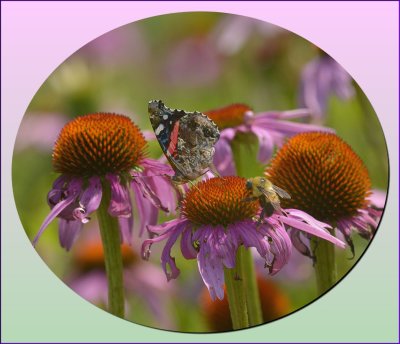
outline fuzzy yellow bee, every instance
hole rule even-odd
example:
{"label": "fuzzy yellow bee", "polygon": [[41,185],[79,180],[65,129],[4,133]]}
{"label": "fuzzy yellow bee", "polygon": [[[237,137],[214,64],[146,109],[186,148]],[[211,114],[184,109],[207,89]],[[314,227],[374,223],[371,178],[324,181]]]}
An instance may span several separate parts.
{"label": "fuzzy yellow bee", "polygon": [[280,188],[275,185],[265,177],[255,177],[247,179],[246,184],[246,188],[252,191],[252,196],[244,200],[247,201],[252,201],[259,200],[262,209],[259,220],[261,222],[265,216],[269,217],[276,211],[281,214],[280,198],[286,199],[290,199],[291,197],[286,191]]}

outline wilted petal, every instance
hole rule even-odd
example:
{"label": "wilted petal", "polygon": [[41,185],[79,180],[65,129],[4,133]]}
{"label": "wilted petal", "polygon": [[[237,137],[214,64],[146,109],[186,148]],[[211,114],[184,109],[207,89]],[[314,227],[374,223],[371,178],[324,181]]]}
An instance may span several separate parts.
{"label": "wilted petal", "polygon": [[383,209],[385,205],[386,200],[386,196],[387,196],[385,191],[376,189],[373,189],[371,194],[368,198],[371,202],[372,206],[373,206],[379,209]]}
{"label": "wilted petal", "polygon": [[185,225],[179,224],[171,233],[165,245],[161,255],[161,261],[162,267],[166,275],[168,281],[172,279],[176,279],[179,275],[180,271],[177,267],[175,262],[175,258],[171,256],[171,251],[172,247],[175,243],[182,232],[185,228]]}
{"label": "wilted petal", "polygon": [[83,192],[79,200],[79,207],[74,210],[74,216],[76,220],[79,220],[84,223],[88,222],[89,220],[87,217],[88,215],[97,210],[100,204],[102,196],[102,187],[101,182],[99,177],[91,177],[89,180],[89,185],[87,189]]}
{"label": "wilted petal", "polygon": [[[345,243],[333,236],[327,231],[323,227],[318,226],[314,223],[310,224],[306,223],[307,221],[306,217],[300,217],[299,212],[295,217],[293,214],[289,216],[278,215],[274,215],[274,217],[283,223],[293,228],[301,230],[305,232],[321,238],[327,240],[336,245],[342,248],[345,248]],[[310,215],[305,214],[309,217]]]}
{"label": "wilted petal", "polygon": [[[160,161],[151,159],[144,159],[141,163],[144,169],[142,173],[133,173],[132,175],[136,177],[142,189],[144,196],[146,197],[158,208],[168,212],[174,212],[176,207],[175,190],[171,182],[171,177],[174,173],[173,169],[168,165],[165,164]],[[143,178],[139,177],[143,176]]]}
{"label": "wilted petal", "polygon": [[269,111],[257,113],[257,115],[254,119],[254,123],[262,122],[263,119],[278,119],[282,120],[295,119],[300,119],[310,117],[310,110],[306,108],[299,108],[301,109],[296,109],[284,111]]}
{"label": "wilted petal", "polygon": [[108,210],[109,214],[113,216],[120,217],[128,217],[132,216],[132,211],[130,201],[129,191],[125,187],[120,184],[118,176],[111,174],[107,174],[106,178],[109,180],[111,188],[111,197],[110,204]]}
{"label": "wilted petal", "polygon": [[203,280],[209,291],[213,301],[217,298],[221,300],[224,298],[224,278],[223,265],[221,260],[215,254],[212,247],[206,242],[203,242],[200,248],[198,256],[198,268]]}
{"label": "wilted petal", "polygon": [[142,235],[147,225],[154,225],[157,223],[158,215],[158,209],[146,198],[142,195],[141,190],[138,184],[132,181],[131,186],[134,193],[139,222],[137,226],[139,227],[139,236],[143,236]]}
{"label": "wilted petal", "polygon": [[187,259],[192,259],[196,258],[197,254],[196,250],[193,246],[192,232],[191,229],[188,229],[183,231],[181,239],[181,251],[183,256]]}
{"label": "wilted petal", "polygon": [[294,229],[290,230],[290,237],[293,245],[301,254],[310,258],[314,260],[315,258],[312,254],[310,248],[302,241],[301,236],[301,232],[297,230],[292,230]]}
{"label": "wilted petal", "polygon": [[[38,240],[44,231],[50,223],[52,221],[74,202],[76,201],[76,199],[80,192],[80,188],[82,184],[81,180],[75,179],[77,180],[72,180],[68,187],[68,188],[64,194],[67,197],[62,200],[61,195],[59,199],[58,197],[58,202],[52,206],[52,208],[50,212],[42,224],[40,228],[33,241],[33,245],[35,246]],[[51,190],[48,195],[59,192],[57,191]],[[48,196],[49,200],[51,196]]]}
{"label": "wilted petal", "polygon": [[147,226],[148,231],[152,234],[154,234],[159,235],[164,234],[172,230],[177,226],[182,223],[189,223],[188,220],[181,218],[177,218],[179,219],[174,219],[163,223],[158,225],[151,225]]}
{"label": "wilted petal", "polygon": [[76,220],[70,221],[71,220],[60,219],[59,224],[59,240],[61,247],[65,248],[68,252],[82,230],[83,224],[80,220]]}
{"label": "wilted petal", "polygon": [[247,222],[243,222],[237,225],[235,231],[239,233],[242,242],[244,246],[248,248],[252,247],[256,248],[256,249],[260,256],[265,258],[267,256],[269,248],[269,244],[266,239],[263,233],[255,228],[255,224],[249,221]]}
{"label": "wilted petal", "polygon": [[266,130],[274,131],[278,132],[287,137],[295,135],[304,132],[322,132],[335,133],[334,129],[317,125],[280,120],[275,120],[267,118],[261,118],[261,116],[256,116],[256,120],[254,124]]}
{"label": "wilted petal", "polygon": [[260,127],[253,125],[251,128],[251,132],[253,133],[257,136],[259,144],[259,150],[257,159],[262,163],[266,163],[272,156],[275,142],[274,141],[270,133],[266,130]]}
{"label": "wilted petal", "polygon": [[213,162],[219,173],[223,176],[236,175],[236,169],[234,163],[232,150],[229,141],[223,139],[219,139],[215,146],[215,153],[213,158]]}
{"label": "wilted petal", "polygon": [[89,180],[89,185],[87,189],[83,192],[81,197],[80,198],[80,202],[85,208],[87,213],[89,214],[97,210],[100,204],[102,195],[102,186],[100,178],[95,176],[96,177],[91,177]]}
{"label": "wilted petal", "polygon": [[209,233],[207,239],[207,244],[214,248],[216,255],[222,262],[225,267],[230,268],[234,268],[236,260],[236,254],[240,241],[239,237],[233,228],[227,228],[227,230],[222,226],[216,226],[209,229]]}
{"label": "wilted petal", "polygon": [[130,245],[132,244],[132,233],[134,221],[133,216],[132,216],[128,218],[124,217],[118,217],[119,226],[121,235],[121,242]]}
{"label": "wilted petal", "polygon": [[159,242],[167,238],[178,228],[178,229],[182,226],[183,230],[189,223],[186,219],[176,219],[169,221],[159,225],[153,226],[147,226],[148,231],[152,235],[158,235],[150,239],[145,240],[142,245],[141,252],[143,259],[148,259],[150,255],[150,248],[153,243]]}
{"label": "wilted petal", "polygon": [[270,267],[270,274],[275,274],[282,269],[283,266],[286,265],[290,257],[292,248],[292,244],[290,239],[284,227],[277,223],[273,228],[268,228],[267,231],[269,236],[272,240],[271,247],[274,258]]}

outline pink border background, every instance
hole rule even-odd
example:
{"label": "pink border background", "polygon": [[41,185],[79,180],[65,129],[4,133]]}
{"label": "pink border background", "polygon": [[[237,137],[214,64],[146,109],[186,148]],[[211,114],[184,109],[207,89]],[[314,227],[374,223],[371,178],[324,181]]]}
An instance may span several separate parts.
{"label": "pink border background", "polygon": [[[397,238],[398,220],[397,203],[398,170],[398,3],[390,2],[164,2],[2,2],[2,218],[3,290],[3,341],[79,340],[98,341],[167,340],[171,341],[190,340],[212,341],[247,340],[325,340],[391,341],[397,337],[397,304],[394,292],[397,288]],[[71,54],[89,41],[110,30],[133,21],[160,14],[187,11],[217,11],[245,15],[270,22],[292,31],[313,42],[334,57],[356,80],[369,98],[381,121],[388,144],[391,164],[391,190],[385,216],[381,226],[388,228],[384,236],[378,236],[356,270],[340,286],[312,306],[292,316],[268,326],[268,338],[261,335],[263,328],[222,335],[194,336],[160,332],[123,322],[91,307],[77,298],[58,281],[36,255],[23,232],[12,197],[11,178],[11,162],[13,146],[19,123],[32,97],[51,72]],[[63,298],[72,306],[57,307]],[[284,331],[293,324],[292,331]],[[313,323],[316,330],[310,330]],[[290,336],[293,330],[297,336]],[[345,295],[352,296],[346,301]]]}

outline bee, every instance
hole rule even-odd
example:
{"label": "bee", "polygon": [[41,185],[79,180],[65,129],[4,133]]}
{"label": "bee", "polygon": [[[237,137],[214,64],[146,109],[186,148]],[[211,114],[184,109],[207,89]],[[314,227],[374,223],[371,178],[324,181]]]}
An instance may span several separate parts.
{"label": "bee", "polygon": [[270,217],[275,211],[281,214],[282,210],[280,206],[280,198],[287,199],[291,199],[291,196],[284,190],[271,183],[271,181],[264,177],[256,177],[247,179],[246,184],[246,188],[252,191],[252,196],[244,200],[247,201],[252,201],[259,200],[262,210],[260,215],[259,222],[261,223],[265,216]]}

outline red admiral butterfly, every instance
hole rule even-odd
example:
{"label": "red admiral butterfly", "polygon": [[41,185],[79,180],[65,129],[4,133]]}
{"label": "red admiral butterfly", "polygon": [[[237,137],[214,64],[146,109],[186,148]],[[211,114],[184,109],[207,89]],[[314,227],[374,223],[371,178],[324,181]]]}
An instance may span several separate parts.
{"label": "red admiral butterfly", "polygon": [[182,184],[194,180],[204,174],[209,169],[213,169],[212,161],[215,150],[214,145],[219,140],[220,135],[217,125],[205,115],[199,112],[186,112],[182,110],[170,109],[164,105],[162,101],[153,100],[149,102],[148,109],[151,124],[160,145],[163,151],[174,170],[175,174],[171,179],[178,184]]}

